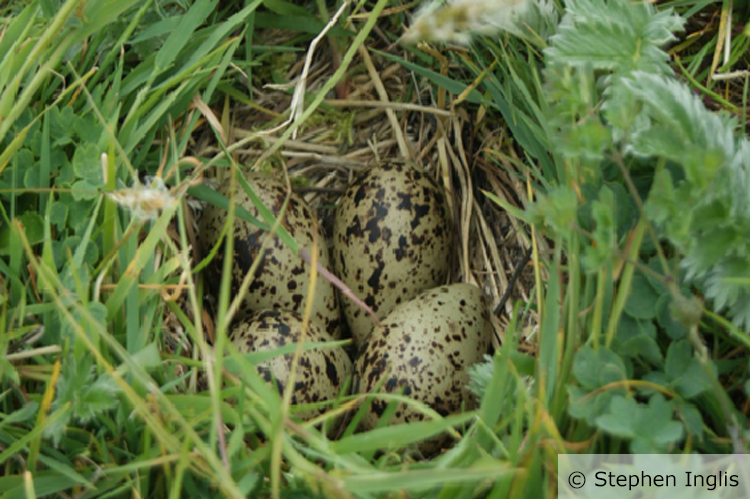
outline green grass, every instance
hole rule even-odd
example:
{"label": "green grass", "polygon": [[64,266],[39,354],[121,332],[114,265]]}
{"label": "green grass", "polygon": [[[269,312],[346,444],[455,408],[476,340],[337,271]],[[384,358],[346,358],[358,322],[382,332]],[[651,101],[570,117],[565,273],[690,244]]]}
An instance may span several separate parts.
{"label": "green grass", "polygon": [[[323,100],[356,69],[353,62],[362,45],[423,78],[449,103],[459,97],[468,113],[486,112],[476,142],[502,129],[511,140],[476,157],[520,182],[531,202],[512,204],[488,189],[481,206],[508,210],[533,246],[534,277],[529,302],[516,302],[501,349],[473,375],[480,402],[477,410],[443,418],[424,406],[432,420],[356,433],[357,414],[335,441],[324,430],[286,417],[295,411],[254,369],[263,356],[241,356],[227,339],[232,302],[226,278],[220,293],[215,344],[207,343],[201,317],[203,286],[190,259],[185,193],[229,209],[229,224],[235,216],[275,230],[291,248],[299,249],[291,235],[266,212],[259,222],[205,186],[193,185],[201,173],[189,157],[199,133],[212,133],[223,154],[197,158],[203,169],[237,167],[232,155],[256,138],[225,143],[195,102],[217,109],[237,103],[252,104],[250,88],[279,81],[285,62],[277,54],[302,52],[335,10],[319,1],[304,7],[279,0],[218,2],[209,0],[155,1],[35,0],[7,4],[0,11],[0,497],[61,497],[281,497],[429,497],[549,498],[556,490],[556,455],[561,452],[731,452],[745,447],[748,370],[748,212],[742,175],[750,152],[745,135],[747,80],[718,81],[709,74],[745,68],[748,36],[735,26],[748,20],[736,10],[728,62],[716,55],[722,27],[704,19],[728,19],[728,1],[672,1],[616,19],[651,30],[621,33],[615,46],[607,22],[549,39],[556,23],[541,24],[521,38],[502,33],[477,39],[466,51],[437,46],[446,64],[414,46],[388,50],[376,41],[376,24],[405,25],[408,19],[396,1],[361,2],[349,9],[372,14],[354,23],[340,22],[326,37],[342,61],[325,83],[306,96],[305,109],[264,152],[258,163],[277,160],[283,143],[326,111]],[[140,218],[122,201],[123,188],[137,189],[138,174],[157,175],[163,162],[170,194],[162,209]],[[414,444],[456,427],[464,435],[452,448],[431,459],[418,459]],[[320,421],[329,428],[341,414],[367,404],[367,397],[355,394],[337,399]],[[192,347],[187,353],[166,347],[174,342],[164,324],[170,313]],[[688,32],[678,32],[668,59],[663,42],[681,23],[667,12],[671,6],[688,19]],[[161,298],[162,285],[187,284],[185,306]],[[283,45],[261,46],[262,34],[281,28],[290,31]],[[530,340],[523,335],[530,316],[536,319],[536,333]],[[632,2],[610,0],[611,8],[640,9]],[[205,372],[206,390],[198,390],[198,372]],[[719,108],[736,119],[716,118]],[[172,221],[177,239],[167,234]],[[412,402],[393,394],[388,400]]]}

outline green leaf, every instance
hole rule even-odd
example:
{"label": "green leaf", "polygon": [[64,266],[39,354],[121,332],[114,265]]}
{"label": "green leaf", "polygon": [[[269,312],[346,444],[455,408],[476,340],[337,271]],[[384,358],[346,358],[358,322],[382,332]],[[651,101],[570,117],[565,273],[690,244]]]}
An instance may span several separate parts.
{"label": "green leaf", "polygon": [[[452,79],[441,74],[414,63],[407,61],[400,57],[389,53],[376,50],[372,50],[387,59],[402,65],[410,71],[426,78],[436,85],[447,90],[450,94],[459,95],[469,88],[466,84]],[[466,96],[466,100],[471,103],[492,105],[492,101],[485,102],[482,96],[476,89],[472,89]]]}
{"label": "green leaf", "polygon": [[0,429],[3,429],[5,426],[15,424],[26,422],[32,419],[38,410],[39,404],[34,401],[30,401],[22,406],[21,408],[7,415],[4,414],[2,420],[0,420]]}
{"label": "green leaf", "polygon": [[263,0],[263,5],[271,11],[282,16],[299,16],[308,17],[310,20],[317,21],[315,17],[302,7],[283,0]]}
{"label": "green leaf", "polygon": [[616,211],[614,193],[607,186],[603,186],[599,193],[599,199],[592,203],[591,213],[595,226],[593,234],[593,243],[586,247],[583,262],[588,272],[594,272],[599,270],[603,266],[612,261],[617,244],[617,227],[614,219]]}
{"label": "green leaf", "polygon": [[31,245],[37,244],[43,241],[44,235],[44,222],[40,214],[32,212],[27,212],[20,216],[20,222],[22,223],[25,235]]}
{"label": "green leaf", "polygon": [[74,134],[76,118],[72,106],[63,106],[61,111],[60,107],[56,106],[49,110],[50,128],[50,136],[54,138],[53,147],[60,147],[72,143]]}
{"label": "green leaf", "polygon": [[599,388],[607,384],[628,379],[628,375],[624,364],[619,356],[608,348],[600,348],[596,350],[588,346],[584,346],[579,349],[574,359],[573,373],[577,381],[585,388],[592,390]]}
{"label": "green leaf", "polygon": [[595,419],[605,412],[609,408],[612,398],[619,394],[624,393],[624,390],[614,390],[606,391],[594,395],[583,389],[573,386],[568,386],[569,401],[568,412],[573,418],[586,420],[590,424],[594,424]]}
{"label": "green leaf", "polygon": [[87,143],[77,147],[72,160],[72,164],[76,177],[85,181],[89,184],[94,187],[94,191],[99,187],[103,185],[103,173],[101,159],[101,152],[95,144]]}
{"label": "green leaf", "polygon": [[[225,196],[205,185],[198,185],[187,190],[189,194],[201,200],[220,208],[227,210],[229,205],[229,201]],[[265,224],[255,217],[250,214],[246,209],[241,206],[235,206],[235,216],[264,230],[269,231],[271,226]]]}
{"label": "green leaf", "polygon": [[592,424],[596,418],[606,411],[614,395],[621,396],[626,393],[625,387],[610,388],[594,394],[590,393],[606,385],[630,379],[625,364],[619,356],[609,349],[601,347],[597,350],[587,346],[582,346],[576,354],[573,363],[573,374],[582,387],[568,386],[568,392],[570,397],[569,414],[573,417],[586,420]]}
{"label": "green leaf", "polygon": [[571,189],[560,186],[552,188],[547,194],[540,195],[536,203],[532,204],[528,209],[529,216],[534,220],[542,221],[551,227],[556,233],[566,235],[570,233],[575,225],[578,202],[575,192]]}
{"label": "green leaf", "polygon": [[191,7],[186,14],[183,15],[176,29],[172,31],[157,54],[154,63],[156,71],[160,71],[169,67],[175,60],[184,47],[186,40],[190,39],[193,33],[205,20],[208,16],[215,8],[217,4],[216,0],[197,0]]}
{"label": "green leaf", "polygon": [[385,449],[393,450],[405,447],[410,444],[420,442],[443,433],[449,428],[468,423],[476,416],[472,412],[451,416],[431,421],[411,422],[407,424],[392,425],[381,428],[377,428],[367,432],[351,435],[331,444],[332,450],[340,454],[358,453]]}
{"label": "green leaf", "polygon": [[551,47],[545,52],[549,62],[576,65],[591,65],[595,68],[614,71],[641,70],[669,74],[670,70],[667,64],[669,57],[660,47],[675,39],[673,32],[681,29],[684,21],[669,9],[658,12],[648,2],[632,2],[628,0],[612,0],[605,2],[598,0],[576,0],[566,2],[566,13],[558,27],[558,33],[551,38]]}
{"label": "green leaf", "polygon": [[619,354],[629,356],[633,358],[643,358],[650,362],[651,364],[660,368],[664,365],[664,359],[660,348],[656,340],[656,329],[654,323],[649,320],[638,320],[626,315],[622,315],[619,322],[615,340],[616,349]]}
{"label": "green leaf", "polygon": [[682,324],[673,317],[672,308],[672,296],[665,294],[660,296],[657,302],[657,319],[660,326],[664,328],[669,337],[675,340],[685,338],[687,331],[684,325]]}
{"label": "green leaf", "polygon": [[645,276],[640,273],[636,273],[633,277],[630,292],[628,295],[625,306],[625,312],[632,317],[642,319],[653,319],[657,316],[656,305],[659,295]]}
{"label": "green leaf", "polygon": [[693,398],[711,389],[711,384],[710,380],[706,378],[705,372],[699,361],[694,358],[692,348],[688,340],[674,341],[670,346],[667,352],[665,368],[665,373],[670,381],[670,385],[684,397],[687,399]]}
{"label": "green leaf", "polygon": [[50,222],[56,226],[58,230],[63,230],[66,226],[66,222],[68,214],[68,207],[65,203],[58,201],[54,201],[52,204],[50,214]]}
{"label": "green leaf", "polygon": [[682,439],[684,434],[683,424],[673,419],[673,406],[658,392],[651,397],[648,405],[640,404],[632,398],[627,398],[620,396],[612,399],[609,412],[596,419],[596,425],[603,431],[614,436],[631,440],[631,452],[636,453],[652,453],[667,450],[670,445],[676,443]]}
{"label": "green leaf", "polygon": [[688,403],[684,403],[680,404],[676,404],[675,407],[678,418],[682,420],[686,430],[690,434],[702,440],[704,433],[703,427],[704,425],[702,416],[699,410],[695,405]]}

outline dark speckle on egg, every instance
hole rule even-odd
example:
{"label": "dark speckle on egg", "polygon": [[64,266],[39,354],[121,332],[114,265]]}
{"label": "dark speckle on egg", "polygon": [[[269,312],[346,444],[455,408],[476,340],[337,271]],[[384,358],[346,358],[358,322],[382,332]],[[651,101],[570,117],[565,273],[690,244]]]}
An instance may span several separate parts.
{"label": "dark speckle on egg", "polygon": [[[445,198],[438,184],[412,164],[386,163],[373,167],[362,174],[351,184],[340,200],[336,210],[333,239],[333,259],[336,272],[343,282],[382,319],[398,304],[409,300],[421,292],[444,283],[448,274],[451,252],[452,226]],[[361,345],[374,324],[366,314],[349,300],[343,300],[343,309],[356,346]]]}
{"label": "dark speckle on egg", "polygon": [[[310,267],[278,237],[274,237],[264,253],[260,256],[260,248],[267,235],[264,231],[236,216],[234,232],[234,254],[232,270],[231,289],[232,296],[237,295],[242,282],[257,258],[261,258],[237,316],[240,319],[260,310],[274,308],[302,312],[309,284]],[[283,225],[301,246],[310,249],[313,245],[314,232],[318,229],[318,262],[328,268],[330,264],[324,237],[317,227],[314,214],[301,197],[292,193],[283,220]],[[332,285],[326,279],[318,278],[314,290],[313,315],[334,337],[339,338],[340,312],[338,298]],[[259,198],[276,216],[280,216],[283,203],[287,195],[286,184],[277,176],[271,176],[260,173],[244,173],[245,179]],[[209,204],[202,217],[199,239],[202,253],[206,256],[216,243],[227,219],[227,211]],[[219,247],[217,255],[206,270],[206,281],[210,289],[217,294],[223,268],[224,244]],[[260,218],[259,212],[243,188],[237,184],[234,193],[235,204],[244,208],[253,216]],[[230,184],[227,180],[219,189],[224,196],[230,197]]]}
{"label": "dark speckle on egg", "polygon": [[[383,327],[374,329],[364,342],[355,363],[355,385],[360,393],[369,393],[381,386],[383,391],[395,393],[399,391],[431,407],[441,415],[456,413],[463,407],[472,408],[475,402],[466,388],[469,382],[468,367],[481,360],[490,347],[492,328],[481,291],[475,286],[467,283],[439,287],[423,293],[413,299],[394,308],[385,318]],[[425,419],[424,414],[410,405],[401,404],[390,423],[394,424]],[[361,429],[368,430],[374,428],[383,412],[385,401],[375,398],[371,410],[362,418]]]}
{"label": "dark speckle on egg", "polygon": [[[347,378],[352,372],[352,362],[340,345],[332,348],[306,350],[301,355],[298,363],[292,397],[292,404],[310,403],[334,399],[340,394]],[[297,343],[301,340],[303,329],[303,321],[301,316],[294,312],[278,310],[263,310],[246,318],[233,328],[229,338],[242,353],[274,351],[283,346]],[[269,384],[273,379],[280,394],[285,389],[295,354],[290,353],[275,357],[258,365],[258,371]],[[333,342],[333,337],[325,331],[317,320],[313,319],[308,326],[306,342]],[[308,420],[326,411],[323,406],[320,410],[312,410],[296,413],[300,418]]]}

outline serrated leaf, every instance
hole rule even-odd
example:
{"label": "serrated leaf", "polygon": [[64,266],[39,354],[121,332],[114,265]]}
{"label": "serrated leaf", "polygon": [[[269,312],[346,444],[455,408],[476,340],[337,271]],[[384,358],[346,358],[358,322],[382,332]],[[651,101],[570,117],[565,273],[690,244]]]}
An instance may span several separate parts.
{"label": "serrated leaf", "polygon": [[593,233],[593,242],[586,247],[583,262],[588,272],[593,272],[597,271],[604,265],[612,260],[617,245],[616,226],[614,216],[616,211],[614,194],[607,186],[603,186],[600,191],[598,199],[592,203],[591,214],[595,226]]}
{"label": "serrated leaf", "polygon": [[76,418],[82,422],[85,423],[91,420],[101,413],[115,407],[119,402],[116,396],[119,392],[119,388],[110,375],[105,374],[98,377],[95,382],[81,389],[80,395],[74,398],[73,413]]}
{"label": "serrated leaf", "polygon": [[575,193],[572,189],[561,187],[554,187],[547,194],[539,196],[537,202],[531,205],[527,211],[533,220],[539,220],[550,226],[555,233],[567,234],[573,227],[576,220],[576,216],[578,205],[578,200]]}
{"label": "serrated leaf", "polygon": [[598,0],[575,0],[566,2],[566,13],[558,28],[557,34],[551,38],[551,47],[544,52],[549,60],[573,65],[588,64],[600,69],[624,71],[638,69],[666,74],[670,71],[667,64],[668,56],[660,47],[675,38],[673,32],[681,29],[684,21],[669,9],[657,13],[652,5],[645,2],[631,2],[627,0],[612,0],[605,2]]}
{"label": "serrated leaf", "polygon": [[653,121],[655,126],[634,135],[632,145],[636,152],[648,156],[655,155],[664,156],[684,165],[686,174],[686,179],[694,188],[705,189],[712,181],[720,165],[725,163],[735,155],[735,143],[733,134],[734,124],[709,111],[700,100],[688,87],[673,79],[638,71],[622,81],[638,98],[644,106],[644,111]]}

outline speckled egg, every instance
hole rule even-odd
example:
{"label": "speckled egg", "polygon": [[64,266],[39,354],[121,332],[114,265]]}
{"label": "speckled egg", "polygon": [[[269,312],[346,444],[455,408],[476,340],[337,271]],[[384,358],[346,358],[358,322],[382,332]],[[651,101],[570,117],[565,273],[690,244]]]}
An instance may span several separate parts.
{"label": "speckled egg", "polygon": [[[339,278],[382,319],[398,304],[406,302],[421,292],[444,283],[448,274],[451,257],[452,227],[444,195],[435,181],[412,164],[386,163],[371,168],[358,177],[348,188],[338,204],[335,217],[333,251],[334,267]],[[343,308],[356,346],[360,346],[374,325],[373,320],[350,300],[343,299]]]}
{"label": "speckled egg", "polygon": [[[295,375],[294,390],[291,400],[293,404],[310,404],[336,398],[340,394],[348,376],[352,375],[352,363],[341,346],[306,350],[301,354]],[[303,319],[298,313],[279,310],[266,310],[255,314],[241,322],[231,330],[230,339],[242,353],[272,351],[284,346],[299,342],[303,331]],[[295,354],[289,353],[262,363],[257,366],[260,373],[268,383],[276,382],[280,394],[283,394]],[[314,318],[309,325],[305,342],[326,342],[333,341],[332,336],[323,330]],[[325,412],[326,408],[295,413],[302,419],[308,420]]]}
{"label": "speckled egg", "polygon": [[[301,313],[304,309],[309,284],[310,266],[277,237],[267,247],[236,318],[240,319],[255,311],[272,308],[288,310]],[[329,268],[329,256],[324,236],[319,230],[315,213],[299,195],[293,193],[286,209],[283,225],[301,246],[311,251],[314,231],[318,230],[318,260],[324,267]],[[235,216],[234,251],[231,285],[232,297],[238,293],[242,281],[258,256],[266,232]],[[341,318],[337,295],[331,283],[318,276],[314,290],[313,316],[323,325],[325,331],[337,339],[340,335]],[[278,217],[287,193],[286,185],[280,177],[257,173],[246,173],[245,178],[262,202]],[[227,211],[209,204],[202,217],[199,238],[202,254],[206,256],[216,242],[226,221]],[[207,282],[211,290],[217,294],[223,266],[224,249],[222,244],[207,272]],[[235,199],[236,206],[242,206],[252,215],[260,219],[259,213],[242,187],[236,182]],[[222,194],[229,198],[229,180],[219,189]]]}
{"label": "speckled egg", "polygon": [[[475,285],[460,283],[428,290],[410,301],[397,306],[383,321],[383,327],[374,329],[365,342],[355,363],[355,392],[370,393],[382,382],[383,391],[393,393],[403,390],[403,394],[428,405],[443,416],[460,411],[463,403],[467,409],[473,408],[475,400],[466,387],[469,382],[468,367],[481,360],[491,345],[492,328],[488,311],[481,292]],[[361,427],[367,430],[373,428],[387,406],[387,402],[376,398],[362,421]],[[402,403],[396,411],[391,424],[423,420],[423,414]]]}

